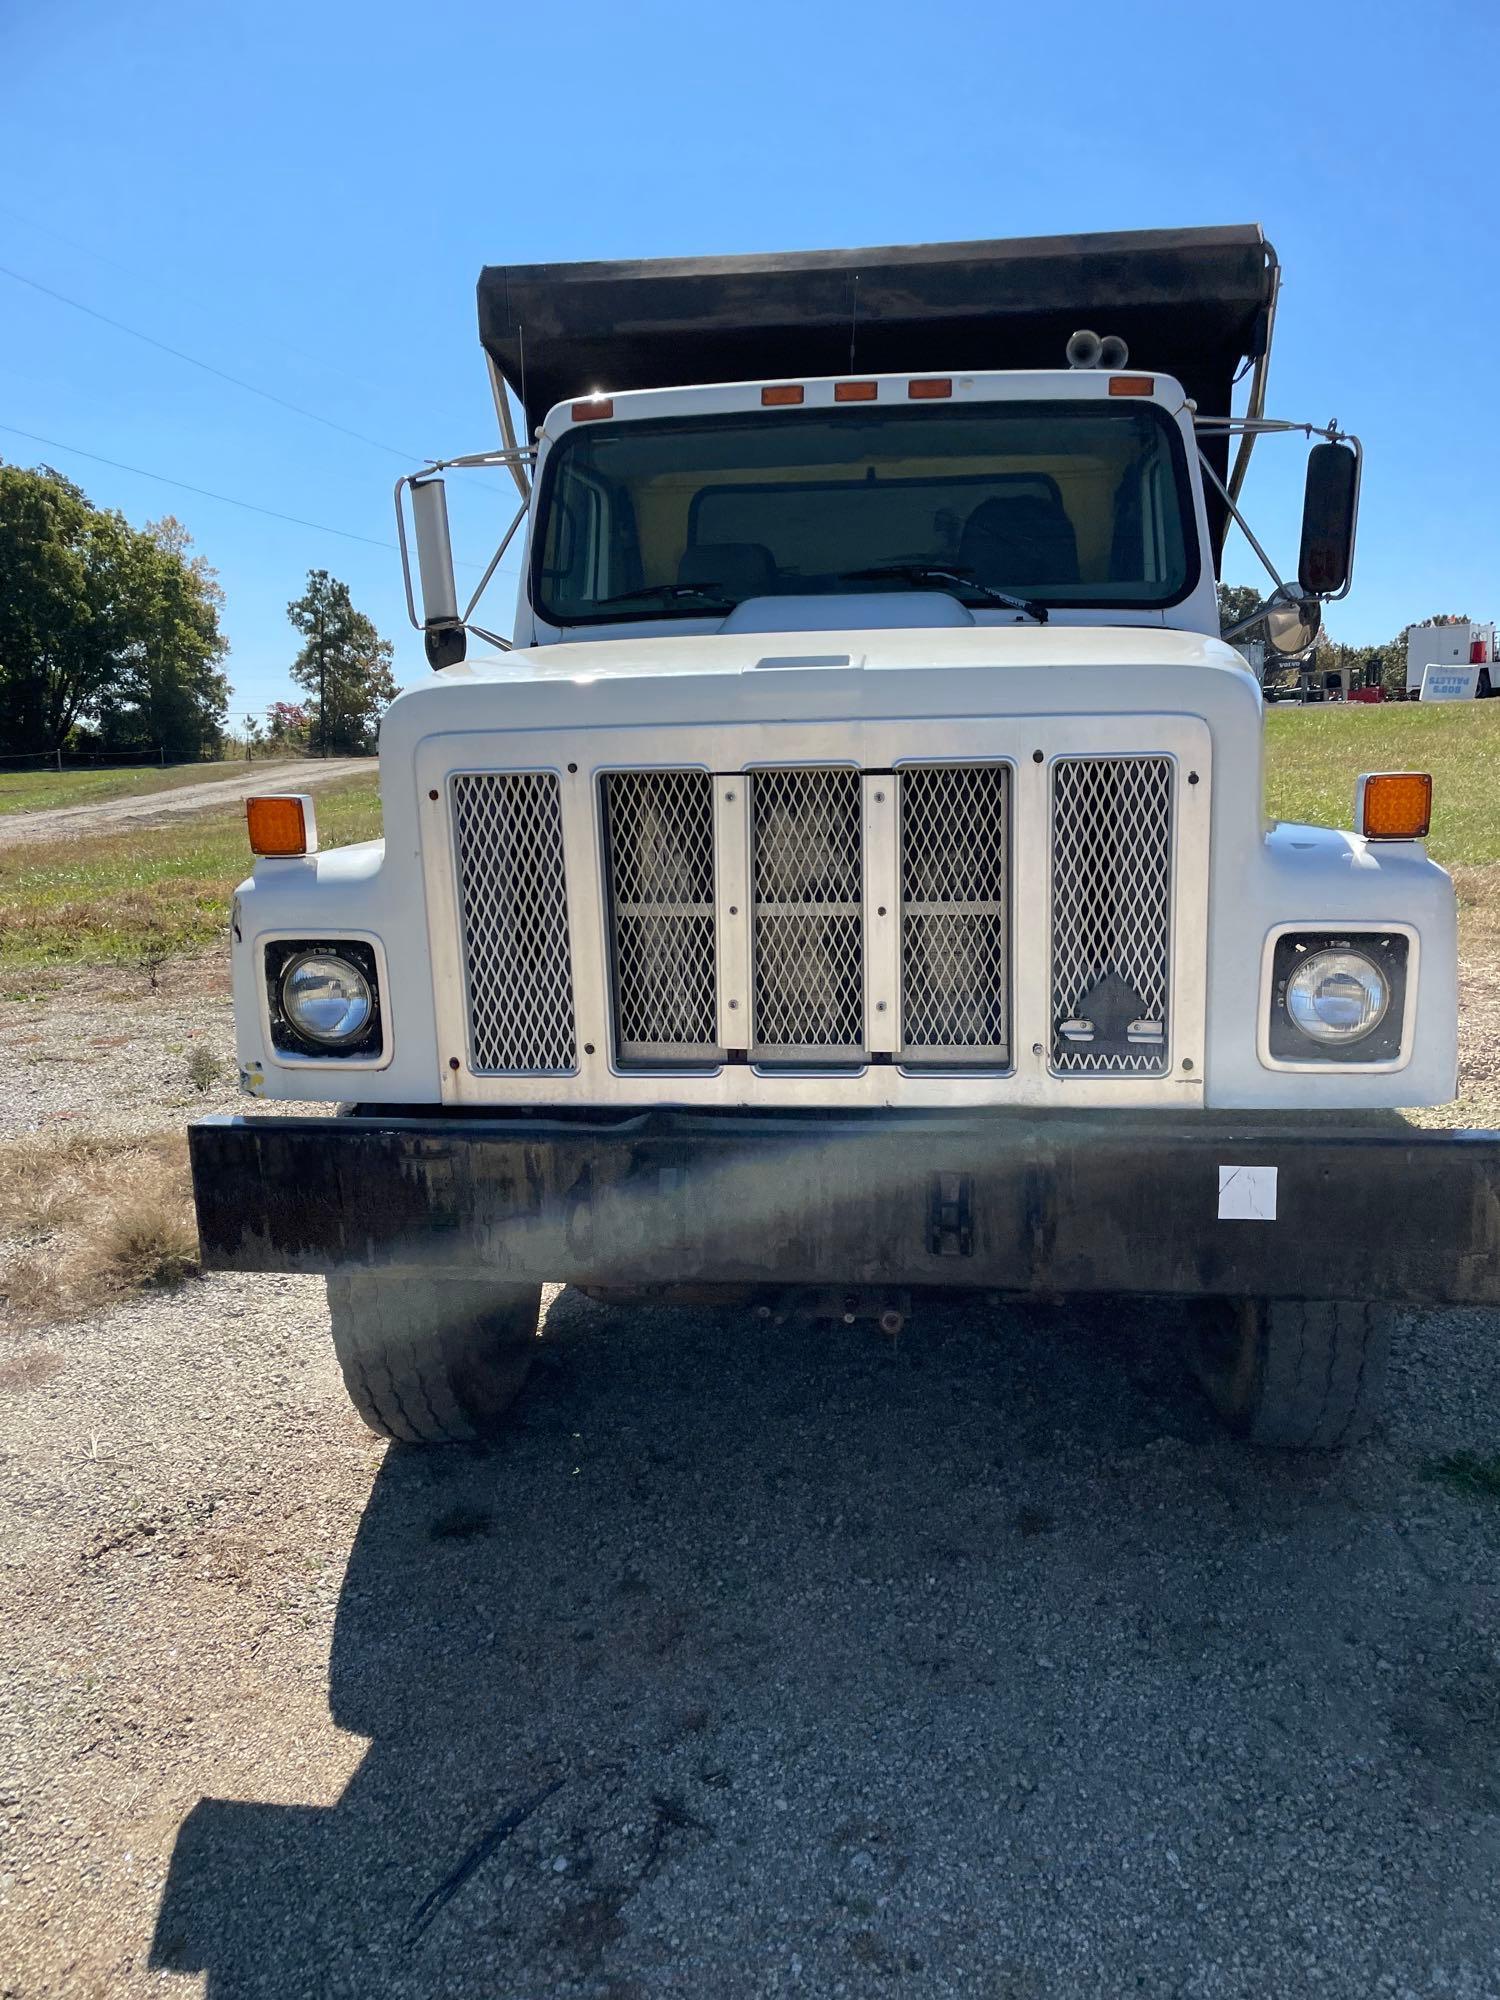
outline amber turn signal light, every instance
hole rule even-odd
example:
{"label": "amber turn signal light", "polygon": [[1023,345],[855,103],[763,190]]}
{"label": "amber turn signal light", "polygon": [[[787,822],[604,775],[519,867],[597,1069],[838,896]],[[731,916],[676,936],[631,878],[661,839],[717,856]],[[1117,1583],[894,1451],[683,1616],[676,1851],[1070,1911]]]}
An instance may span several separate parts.
{"label": "amber turn signal light", "polygon": [[908,399],[919,400],[945,399],[952,396],[952,378],[918,378],[910,381],[908,387]]}
{"label": "amber turn signal light", "polygon": [[834,386],[834,399],[836,403],[849,402],[868,402],[878,400],[878,383],[874,381],[853,380],[836,382]]}
{"label": "amber turn signal light", "polygon": [[250,797],[245,804],[251,851],[261,857],[295,857],[316,851],[317,843],[313,802],[310,796],[293,794]]}
{"label": "amber turn signal light", "polygon": [[1113,397],[1151,397],[1154,393],[1154,378],[1141,376],[1111,376],[1108,387],[1108,394]]}
{"label": "amber turn signal light", "polygon": [[1356,827],[1366,837],[1372,839],[1416,839],[1425,837],[1429,831],[1432,805],[1432,779],[1430,774],[1404,773],[1377,773],[1360,776],[1356,796]]}
{"label": "amber turn signal light", "polygon": [[597,395],[587,399],[573,402],[571,406],[571,419],[576,423],[587,421],[611,419],[613,415],[613,398]]}
{"label": "amber turn signal light", "polygon": [[770,407],[801,405],[804,400],[804,389],[802,384],[775,384],[761,387],[761,402],[763,406]]}

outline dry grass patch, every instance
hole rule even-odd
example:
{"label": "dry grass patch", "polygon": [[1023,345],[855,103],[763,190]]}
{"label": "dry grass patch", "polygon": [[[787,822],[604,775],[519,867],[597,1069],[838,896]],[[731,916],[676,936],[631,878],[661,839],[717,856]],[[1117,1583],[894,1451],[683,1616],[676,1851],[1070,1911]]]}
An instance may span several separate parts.
{"label": "dry grass patch", "polygon": [[0,1307],[11,1324],[21,1327],[76,1317],[146,1287],[175,1285],[198,1271],[198,1248],[185,1137],[177,1132],[142,1138],[102,1138],[77,1134],[32,1134],[0,1146]]}

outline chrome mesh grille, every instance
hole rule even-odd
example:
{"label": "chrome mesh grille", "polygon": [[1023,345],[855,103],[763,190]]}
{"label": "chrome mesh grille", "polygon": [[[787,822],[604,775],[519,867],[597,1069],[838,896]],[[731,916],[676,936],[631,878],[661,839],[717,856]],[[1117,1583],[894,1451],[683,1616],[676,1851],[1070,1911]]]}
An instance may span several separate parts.
{"label": "chrome mesh grille", "polygon": [[854,768],[757,770],[751,777],[752,917],[752,1058],[758,1061],[819,1062],[858,1060],[864,1048],[863,908],[860,777]]}
{"label": "chrome mesh grille", "polygon": [[705,772],[657,770],[608,774],[601,780],[612,929],[616,1045],[623,1062],[713,1060],[717,1055],[713,780]]}
{"label": "chrome mesh grille", "polygon": [[992,764],[905,767],[900,774],[901,846],[902,1062],[1003,1065],[1008,1061],[1007,899],[1008,789],[1006,766]]}
{"label": "chrome mesh grille", "polygon": [[1052,1064],[1063,1073],[1163,1075],[1168,1061],[1169,929],[1172,841],[1172,761],[1159,756],[1061,758],[1054,767],[1052,783]]}
{"label": "chrome mesh grille", "polygon": [[576,1040],[559,781],[552,773],[482,773],[456,775],[451,782],[463,954],[469,1005],[469,1065],[474,1072],[487,1075],[568,1073],[576,1068]]}

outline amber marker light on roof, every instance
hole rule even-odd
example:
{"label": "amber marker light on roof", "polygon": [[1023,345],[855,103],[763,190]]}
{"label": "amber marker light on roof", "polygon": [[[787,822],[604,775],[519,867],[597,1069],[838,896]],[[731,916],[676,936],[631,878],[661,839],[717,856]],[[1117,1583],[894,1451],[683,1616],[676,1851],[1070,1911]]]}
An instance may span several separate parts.
{"label": "amber marker light on roof", "polygon": [[761,387],[761,401],[763,406],[772,407],[800,405],[804,402],[804,387],[800,384],[775,384]]}
{"label": "amber marker light on roof", "polygon": [[878,399],[878,384],[873,381],[842,381],[834,384],[834,399],[836,403],[851,402],[871,402]]}
{"label": "amber marker light on roof", "polygon": [[952,393],[952,378],[924,378],[911,380],[908,386],[909,398],[915,400],[941,399],[951,397]]}
{"label": "amber marker light on roof", "polygon": [[1430,827],[1432,798],[1432,779],[1430,774],[1406,773],[1377,773],[1361,775],[1356,790],[1356,827],[1369,839],[1417,839],[1426,837]]}
{"label": "amber marker light on roof", "polygon": [[313,803],[310,795],[266,795],[247,798],[246,813],[250,845],[255,855],[263,857],[295,857],[316,851],[317,843]]}
{"label": "amber marker light on roof", "polygon": [[1110,378],[1108,392],[1109,396],[1138,397],[1148,397],[1154,394],[1155,383],[1152,377],[1116,375]]}
{"label": "amber marker light on roof", "polygon": [[608,419],[613,416],[614,405],[611,397],[597,395],[587,399],[573,402],[571,406],[571,417],[574,422]]}

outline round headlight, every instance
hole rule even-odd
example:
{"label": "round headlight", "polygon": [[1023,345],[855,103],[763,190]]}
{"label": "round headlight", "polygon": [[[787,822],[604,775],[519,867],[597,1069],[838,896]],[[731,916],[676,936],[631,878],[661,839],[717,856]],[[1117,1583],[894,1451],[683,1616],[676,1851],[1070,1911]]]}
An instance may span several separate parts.
{"label": "round headlight", "polygon": [[306,1039],[331,1046],[347,1043],[359,1037],[370,1024],[373,1007],[370,985],[358,965],[331,953],[306,953],[290,960],[282,975],[280,993],[282,1010],[291,1026]]}
{"label": "round headlight", "polygon": [[1312,953],[1294,972],[1286,985],[1286,1009],[1298,1028],[1314,1040],[1326,1043],[1349,1043],[1371,1032],[1384,1018],[1391,998],[1387,977],[1375,963],[1359,952],[1328,949]]}

